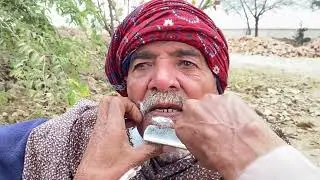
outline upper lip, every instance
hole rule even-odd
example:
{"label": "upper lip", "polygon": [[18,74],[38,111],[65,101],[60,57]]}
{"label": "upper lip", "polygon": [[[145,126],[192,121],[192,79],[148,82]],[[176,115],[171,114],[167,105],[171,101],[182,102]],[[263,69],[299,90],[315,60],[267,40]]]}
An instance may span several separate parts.
{"label": "upper lip", "polygon": [[149,108],[149,111],[148,109],[147,113],[152,111],[156,109],[174,109],[178,111],[182,111],[182,104],[168,103],[158,103],[160,104],[156,104]]}

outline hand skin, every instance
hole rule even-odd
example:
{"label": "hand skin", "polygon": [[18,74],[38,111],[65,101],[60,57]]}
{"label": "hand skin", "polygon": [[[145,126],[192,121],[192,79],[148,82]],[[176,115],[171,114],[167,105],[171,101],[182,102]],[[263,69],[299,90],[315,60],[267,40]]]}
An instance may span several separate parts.
{"label": "hand skin", "polygon": [[142,122],[142,116],[135,104],[126,98],[109,96],[104,98],[99,105],[97,117],[97,121],[80,164],[78,167],[75,177],[76,180],[93,180],[118,179],[129,170],[137,166],[146,160],[151,158],[161,153],[161,149],[158,145],[150,144],[144,144],[135,148],[130,146],[126,131],[128,124],[125,123],[124,117],[125,115],[132,119],[131,125],[134,124],[136,125]]}
{"label": "hand skin", "polygon": [[251,108],[238,97],[234,95],[217,95],[209,94],[200,100],[188,99],[183,105],[183,113],[176,119],[175,128],[177,135],[186,146],[191,153],[199,160],[200,164],[209,169],[216,169],[223,175],[226,180],[236,180],[248,165],[256,159],[277,147],[285,145],[285,142],[276,135]]}

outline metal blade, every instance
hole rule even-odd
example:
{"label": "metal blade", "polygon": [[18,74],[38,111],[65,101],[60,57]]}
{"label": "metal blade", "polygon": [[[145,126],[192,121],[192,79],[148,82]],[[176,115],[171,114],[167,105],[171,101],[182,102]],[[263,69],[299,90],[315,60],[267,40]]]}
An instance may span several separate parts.
{"label": "metal blade", "polygon": [[186,147],[179,139],[176,135],[175,131],[173,128],[165,127],[159,127],[155,125],[148,125],[144,132],[143,139],[146,141],[154,143],[166,145],[175,147],[183,149],[187,149]]}

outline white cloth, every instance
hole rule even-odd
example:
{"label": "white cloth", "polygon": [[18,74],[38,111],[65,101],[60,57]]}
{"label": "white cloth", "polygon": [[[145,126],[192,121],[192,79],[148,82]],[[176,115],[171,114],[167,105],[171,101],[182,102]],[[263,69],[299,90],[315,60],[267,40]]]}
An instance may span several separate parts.
{"label": "white cloth", "polygon": [[259,158],[249,165],[238,179],[239,180],[320,180],[320,168],[311,163],[308,159],[297,150],[291,146],[287,145],[288,146],[283,146],[278,148]]}

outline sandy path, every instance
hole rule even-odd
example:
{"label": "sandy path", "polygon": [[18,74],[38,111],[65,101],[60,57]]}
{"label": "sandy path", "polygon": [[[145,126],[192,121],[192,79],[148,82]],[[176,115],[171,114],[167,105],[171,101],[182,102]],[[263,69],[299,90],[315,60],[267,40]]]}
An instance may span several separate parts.
{"label": "sandy path", "polygon": [[231,54],[230,57],[230,67],[233,68],[245,67],[252,68],[257,67],[276,68],[284,71],[285,72],[297,73],[305,75],[312,77],[316,77],[320,78],[320,58],[313,58],[315,59],[307,58],[289,58],[273,57],[269,57],[253,55],[252,55]]}

